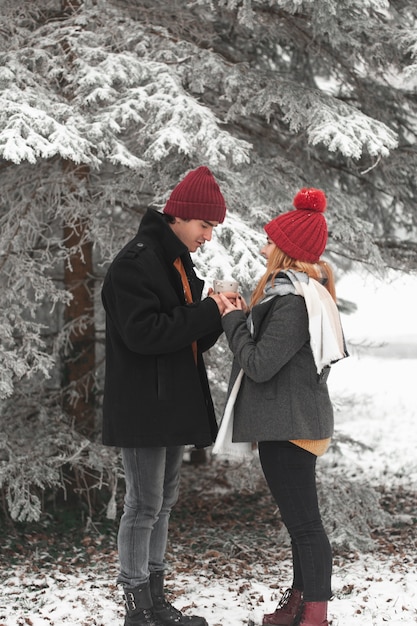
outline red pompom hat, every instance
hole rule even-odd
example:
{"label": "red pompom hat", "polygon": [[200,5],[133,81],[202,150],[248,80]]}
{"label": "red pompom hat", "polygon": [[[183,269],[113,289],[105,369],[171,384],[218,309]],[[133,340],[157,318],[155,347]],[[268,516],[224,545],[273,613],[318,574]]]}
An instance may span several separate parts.
{"label": "red pompom hat", "polygon": [[280,215],[268,223],[264,228],[270,239],[285,253],[294,259],[311,263],[316,263],[325,249],[328,236],[327,224],[323,214],[326,209],[327,202],[324,192],[318,189],[310,188],[302,188],[293,199],[293,204],[296,209]]}
{"label": "red pompom hat", "polygon": [[185,177],[173,190],[168,200],[164,209],[164,213],[184,219],[198,219],[222,223],[225,217],[226,211],[225,201],[221,192],[219,186],[210,170],[205,166],[201,166],[196,169],[189,172]]}

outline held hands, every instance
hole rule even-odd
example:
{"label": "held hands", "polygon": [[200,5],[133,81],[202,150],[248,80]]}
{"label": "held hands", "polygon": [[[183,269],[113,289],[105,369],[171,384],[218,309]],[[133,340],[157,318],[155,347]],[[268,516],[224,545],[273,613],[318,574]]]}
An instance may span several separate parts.
{"label": "held hands", "polygon": [[[243,297],[238,294],[234,293],[233,294],[229,293],[221,293],[217,295],[219,295],[224,305],[224,309],[222,315],[223,316],[233,311],[240,310],[246,310],[247,308],[246,302],[244,301]],[[232,298],[229,296],[231,295],[235,296]]]}
{"label": "held hands", "polygon": [[211,288],[208,291],[208,296],[214,299],[219,309],[219,311],[222,316],[235,310],[246,310],[247,306],[242,296],[235,292],[227,292],[216,294],[214,292]]}
{"label": "held hands", "polygon": [[[220,315],[223,316],[225,310],[225,306],[224,302],[220,296],[220,294],[216,294],[212,288],[209,288],[208,293],[208,297],[211,297],[216,303],[218,307]],[[233,292],[227,292],[226,296],[229,296],[236,300],[237,294]],[[225,299],[228,301],[226,297]]]}

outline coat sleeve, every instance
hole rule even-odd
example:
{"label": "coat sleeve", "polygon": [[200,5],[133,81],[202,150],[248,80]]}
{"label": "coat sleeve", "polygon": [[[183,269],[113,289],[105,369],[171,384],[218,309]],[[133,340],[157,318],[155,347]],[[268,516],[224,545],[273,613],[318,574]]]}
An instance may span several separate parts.
{"label": "coat sleeve", "polygon": [[308,320],[304,299],[299,296],[289,295],[287,296],[277,296],[272,305],[272,309],[260,326],[260,330],[255,340],[251,335],[247,327],[245,314],[239,311],[234,311],[223,317],[222,322],[230,348],[240,366],[248,377],[258,383],[266,382],[279,372],[300,349],[309,341]]}
{"label": "coat sleeve", "polygon": [[124,257],[115,262],[105,280],[102,291],[103,304],[109,319],[126,346],[132,351],[145,355],[153,354],[172,353],[191,345],[191,343],[213,333],[222,333],[221,320],[217,305],[212,298],[206,298],[200,302],[188,305],[181,302],[166,272],[156,271],[155,266],[158,262],[155,257],[149,263],[149,257],[142,255],[133,259]]}

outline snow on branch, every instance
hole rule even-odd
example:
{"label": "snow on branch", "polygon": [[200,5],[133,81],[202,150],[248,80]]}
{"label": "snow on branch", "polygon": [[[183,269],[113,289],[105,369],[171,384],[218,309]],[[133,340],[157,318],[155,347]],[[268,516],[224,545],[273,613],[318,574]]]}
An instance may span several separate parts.
{"label": "snow on branch", "polygon": [[[46,405],[43,396],[39,395],[36,399],[39,403],[34,410],[30,410],[22,396],[16,404],[13,417],[7,412],[2,413],[2,437],[0,441],[0,454],[3,461],[0,465],[0,488],[4,493],[11,519],[18,521],[38,521],[42,513],[44,492],[48,489],[62,492],[65,497],[68,489],[68,467],[70,466],[77,483],[77,491],[84,496],[90,507],[89,515],[92,515],[89,492],[95,489],[99,490],[108,486],[113,493],[121,472],[117,451],[88,440],[75,431],[73,424],[56,408]],[[26,411],[30,411],[28,418]]]}
{"label": "snow on branch", "polygon": [[[56,155],[78,164],[87,164],[99,169],[106,161],[133,169],[141,169],[149,165],[145,160],[157,162],[174,151],[191,156],[198,154],[213,166],[228,159],[238,164],[248,162],[251,145],[221,129],[222,123],[209,108],[201,104],[185,91],[173,67],[129,52],[99,54],[93,44],[96,38],[91,32],[79,41],[73,37],[71,43],[78,56],[71,69],[65,76],[66,89],[57,93],[55,85],[57,79],[55,65],[43,76],[42,87],[37,91],[29,68],[24,65],[25,58],[18,63],[11,58],[5,61],[9,64],[0,74],[0,80],[6,87],[0,97],[0,156],[17,165],[25,161],[34,164],[40,159],[48,159]],[[16,84],[17,72],[23,78]]]}
{"label": "snow on branch", "polygon": [[[341,4],[348,4],[357,9],[363,10],[368,9],[372,9],[376,11],[380,11],[389,8],[389,0],[352,0],[348,3],[346,3],[342,0]],[[310,5],[315,9],[317,4],[317,0],[272,0],[268,3],[271,5],[275,4],[281,8],[293,13],[303,6]],[[322,12],[326,10],[336,15],[338,10],[337,3],[332,0],[322,0],[321,4],[322,6]]]}
{"label": "snow on branch", "polygon": [[307,128],[307,134],[312,145],[322,143],[328,147],[329,151],[339,151],[346,156],[357,159],[361,157],[364,148],[373,156],[388,156],[390,151],[396,148],[398,144],[395,133],[384,124],[350,107],[343,106],[343,113],[322,106],[316,110],[314,118]]}
{"label": "snow on branch", "polygon": [[242,290],[250,290],[265,270],[265,265],[259,251],[265,238],[262,229],[254,229],[252,225],[247,223],[235,212],[229,210],[224,223],[218,226],[215,230],[212,241],[195,255],[196,266],[200,269],[201,276],[206,280],[206,287],[211,286],[213,278],[228,278],[232,277],[239,281]]}
{"label": "snow on branch", "polygon": [[365,149],[372,156],[387,156],[398,144],[396,133],[382,122],[363,113],[358,109],[336,98],[325,94],[316,89],[310,89],[291,82],[284,82],[270,85],[257,94],[248,105],[251,111],[257,110],[269,120],[279,106],[284,114],[283,120],[288,124],[291,131],[296,133],[301,131],[305,131],[312,145],[323,144],[332,152],[338,151],[347,157],[359,159]]}
{"label": "snow on branch", "polygon": [[70,117],[63,123],[54,118],[43,110],[28,103],[26,94],[18,90],[4,90],[0,97],[0,155],[6,160],[18,164],[24,161],[34,164],[38,158],[50,158],[58,154],[65,159],[69,159],[76,163],[85,163],[97,165],[97,159],[93,156],[91,143],[78,132],[74,119]]}
{"label": "snow on branch", "polygon": [[[402,42],[406,48],[406,51],[413,61],[405,68],[403,73],[406,80],[413,80],[411,88],[415,88],[417,79],[417,39],[416,28],[406,31],[402,38]],[[411,86],[406,85],[408,89]]]}
{"label": "snow on branch", "polygon": [[36,373],[41,372],[44,377],[48,379],[50,370],[54,363],[53,357],[45,352],[45,347],[40,335],[41,325],[19,319],[19,313],[16,306],[0,317],[0,361],[3,365],[0,369],[0,399],[4,399],[12,395],[16,381],[25,376],[30,378]]}
{"label": "snow on branch", "polygon": [[[80,110],[90,114],[91,121],[85,119],[87,136],[92,142],[96,141],[97,153],[100,159],[134,168],[145,167],[147,163],[137,158],[138,153],[148,161],[158,162],[174,151],[188,155],[203,154],[206,161],[213,166],[229,158],[237,164],[249,162],[250,143],[235,138],[221,129],[221,123],[209,108],[200,104],[184,90],[174,68],[167,64],[127,52],[109,53],[97,57],[96,47],[91,47],[91,42],[82,41],[77,44],[78,55],[74,77],[74,101]],[[124,135],[127,130],[134,139],[127,148]]]}
{"label": "snow on branch", "polygon": [[[338,3],[333,0],[322,0],[318,3],[317,0],[267,0],[263,2],[252,0],[217,0],[217,4],[221,7],[224,6],[230,11],[237,12],[237,19],[247,27],[251,28],[254,22],[253,17],[259,6],[263,4],[270,8],[276,7],[293,14],[303,10],[307,12],[309,4],[315,13],[337,15],[338,11]],[[349,4],[357,10],[367,10],[381,11],[389,9],[389,0],[350,0]],[[207,0],[193,0],[197,4],[207,4]],[[342,0],[341,4],[347,4]]]}

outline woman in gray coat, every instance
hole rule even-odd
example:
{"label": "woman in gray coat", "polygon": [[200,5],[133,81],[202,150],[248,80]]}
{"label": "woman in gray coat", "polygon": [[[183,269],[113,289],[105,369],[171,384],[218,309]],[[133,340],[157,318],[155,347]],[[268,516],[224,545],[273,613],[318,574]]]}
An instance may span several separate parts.
{"label": "woman in gray coat", "polygon": [[241,299],[236,306],[224,297],[225,310],[222,322],[234,359],[229,389],[236,388],[235,381],[241,379],[234,406],[233,442],[258,442],[260,460],[265,477],[291,538],[293,565],[293,581],[274,613],[265,615],[262,623],[280,626],[327,626],[327,603],[331,596],[332,553],[322,522],[318,504],[315,474],[316,458],[328,449],[333,430],[333,412],[326,382],[331,364],[347,355],[335,299],[334,282],[330,266],[319,259],[327,243],[327,226],[323,213],[326,207],[326,197],[321,190],[303,189],[293,198],[296,209],[279,216],[266,225],[267,242],[260,252],[267,260],[267,269],[253,293],[248,311]]}

